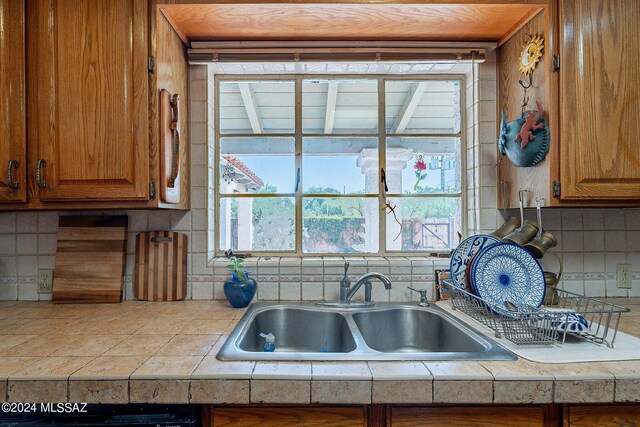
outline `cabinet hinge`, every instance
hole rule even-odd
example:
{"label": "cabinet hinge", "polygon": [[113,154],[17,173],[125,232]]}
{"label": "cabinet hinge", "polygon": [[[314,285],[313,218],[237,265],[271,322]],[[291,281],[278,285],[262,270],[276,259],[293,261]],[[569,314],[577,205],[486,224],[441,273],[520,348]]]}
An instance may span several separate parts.
{"label": "cabinet hinge", "polygon": [[150,200],[154,200],[156,196],[156,186],[155,182],[151,181],[149,185],[149,194]]}
{"label": "cabinet hinge", "polygon": [[560,182],[556,181],[553,181],[553,198],[559,198],[560,196],[561,190],[561,186]]}
{"label": "cabinet hinge", "polygon": [[552,64],[552,72],[556,72],[559,70],[560,66],[560,55],[556,54],[553,55]]}
{"label": "cabinet hinge", "polygon": [[152,75],[155,71],[155,59],[153,56],[149,56],[148,59],[148,72],[152,73]]}

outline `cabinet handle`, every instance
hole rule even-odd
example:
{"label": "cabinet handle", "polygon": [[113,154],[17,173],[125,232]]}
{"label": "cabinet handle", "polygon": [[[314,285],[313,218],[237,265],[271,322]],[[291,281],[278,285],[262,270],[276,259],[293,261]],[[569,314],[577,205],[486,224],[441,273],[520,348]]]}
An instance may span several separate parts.
{"label": "cabinet handle", "polygon": [[41,169],[42,167],[46,167],[46,162],[44,159],[40,159],[37,161],[36,170],[36,179],[37,183],[40,188],[46,188],[46,182],[41,176]]}
{"label": "cabinet handle", "polygon": [[12,172],[14,168],[18,169],[19,163],[17,160],[9,160],[8,164],[7,165],[7,185],[10,189],[15,190],[19,189],[18,188],[19,184],[13,180],[13,174]]}
{"label": "cabinet handle", "polygon": [[180,159],[180,136],[178,128],[179,118],[179,109],[178,105],[179,101],[179,94],[174,94],[170,101],[172,113],[172,120],[171,125],[173,145],[172,162],[172,173],[168,183],[168,188],[174,188],[179,173]]}

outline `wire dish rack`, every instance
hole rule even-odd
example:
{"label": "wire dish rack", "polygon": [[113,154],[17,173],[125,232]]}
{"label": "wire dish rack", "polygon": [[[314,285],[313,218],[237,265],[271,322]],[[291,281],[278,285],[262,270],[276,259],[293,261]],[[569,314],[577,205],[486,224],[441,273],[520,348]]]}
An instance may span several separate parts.
{"label": "wire dish rack", "polygon": [[[617,334],[621,314],[631,311],[628,308],[605,301],[554,288],[550,304],[541,308],[519,307],[517,311],[511,311],[487,302],[481,298],[463,289],[454,286],[450,280],[445,279],[440,283],[450,292],[453,309],[461,311],[493,330],[497,338],[503,337],[518,345],[525,346],[551,346],[564,341],[569,337],[575,337],[612,348]],[[587,321],[575,327],[576,322],[571,322],[580,316]]]}

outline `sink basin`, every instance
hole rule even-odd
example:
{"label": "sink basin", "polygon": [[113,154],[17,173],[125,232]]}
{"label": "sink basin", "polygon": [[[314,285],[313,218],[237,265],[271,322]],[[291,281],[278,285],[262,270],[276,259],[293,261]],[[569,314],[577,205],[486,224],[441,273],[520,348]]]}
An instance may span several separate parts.
{"label": "sink basin", "polygon": [[[254,303],[247,311],[221,349],[217,356],[220,360],[335,360],[339,361],[368,360],[517,360],[516,356],[494,341],[454,318],[440,308],[433,306],[424,308],[413,305],[381,304],[368,308],[320,307],[310,303]],[[264,340],[259,333],[273,333],[276,338],[276,352],[263,352]]]}
{"label": "sink basin", "polygon": [[249,352],[262,352],[265,340],[259,334],[272,332],[277,338],[277,352],[334,352],[343,353],[350,352],[356,349],[356,344],[345,317],[338,313],[281,306],[277,306],[257,313],[241,338],[238,345],[240,349]]}
{"label": "sink basin", "polygon": [[450,352],[481,352],[486,350],[486,346],[483,342],[473,338],[469,333],[438,312],[407,308],[388,308],[379,310],[357,313],[353,315],[354,320],[366,343],[372,350],[389,353]]}

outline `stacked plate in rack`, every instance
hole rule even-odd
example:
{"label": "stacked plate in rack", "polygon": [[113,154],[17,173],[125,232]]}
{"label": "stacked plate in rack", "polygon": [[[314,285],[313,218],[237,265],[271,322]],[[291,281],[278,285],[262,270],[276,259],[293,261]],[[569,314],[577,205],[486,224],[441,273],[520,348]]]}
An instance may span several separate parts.
{"label": "stacked plate in rack", "polygon": [[452,255],[450,266],[452,283],[456,286],[473,293],[488,303],[497,307],[504,307],[504,302],[509,301],[518,307],[527,307],[536,308],[541,306],[544,300],[545,290],[545,282],[543,270],[537,260],[526,250],[516,245],[508,243],[502,243],[497,239],[488,235],[477,235],[465,239],[456,249]]}

